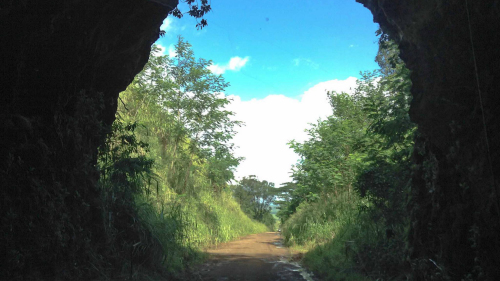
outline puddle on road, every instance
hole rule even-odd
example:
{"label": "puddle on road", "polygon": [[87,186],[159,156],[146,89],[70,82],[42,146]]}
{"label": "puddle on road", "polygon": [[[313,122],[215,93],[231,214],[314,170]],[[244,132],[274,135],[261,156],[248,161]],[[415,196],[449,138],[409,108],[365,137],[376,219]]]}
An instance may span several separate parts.
{"label": "puddle on road", "polygon": [[[228,256],[224,258],[216,260],[202,268],[199,269],[200,276],[206,276],[210,280],[223,281],[234,280],[251,280],[246,277],[241,279],[241,272],[237,272],[234,277],[234,267],[241,266],[251,268],[242,270],[243,274],[247,274],[251,275],[251,271],[257,268],[262,270],[267,273],[260,272],[260,275],[255,275],[265,279],[271,277],[277,281],[315,281],[313,274],[306,271],[298,262],[291,261],[285,256],[281,256],[278,261],[274,258],[260,258],[240,256]],[[271,242],[277,248],[287,248],[280,242]],[[233,268],[229,270],[225,267]],[[228,274],[232,276],[227,277]]]}
{"label": "puddle on road", "polygon": [[[314,281],[314,279],[312,273],[307,272],[304,268],[300,267],[302,266],[296,262],[291,262],[286,259],[282,257],[279,261],[273,262],[275,264],[273,268],[278,266],[279,264],[283,264],[283,269],[291,273],[299,273],[302,278],[307,281]],[[288,274],[286,273],[288,272],[280,272],[281,277],[285,277],[285,281]]]}
{"label": "puddle on road", "polygon": [[[300,274],[304,280],[309,281],[314,281],[314,279],[312,273],[307,272],[299,263],[295,262],[288,261],[288,259],[281,257],[279,261],[275,261],[271,263],[274,263],[273,269],[274,268],[278,266],[278,264],[282,264],[284,269],[290,272],[295,272]],[[273,242],[274,245],[278,248],[284,248],[283,244],[280,242]],[[286,279],[286,276],[279,276],[281,277],[285,277]],[[286,275],[288,274],[284,274],[282,275]]]}
{"label": "puddle on road", "polygon": [[276,246],[276,248],[280,249],[283,248],[284,248],[282,243],[280,242],[273,242],[272,244]]}

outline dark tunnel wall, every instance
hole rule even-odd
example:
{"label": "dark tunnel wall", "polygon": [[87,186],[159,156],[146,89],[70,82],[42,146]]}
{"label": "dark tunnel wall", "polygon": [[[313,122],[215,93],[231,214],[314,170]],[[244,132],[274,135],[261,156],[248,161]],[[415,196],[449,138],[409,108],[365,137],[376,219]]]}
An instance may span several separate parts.
{"label": "dark tunnel wall", "polygon": [[124,90],[148,60],[151,44],[159,37],[159,28],[167,14],[177,5],[177,0],[164,0],[164,5],[145,0],[61,0],[45,1],[0,1],[0,27],[2,31],[0,43],[0,201],[1,216],[0,243],[0,280],[52,278],[56,276],[72,279],[82,275],[91,266],[106,266],[109,261],[104,259],[114,248],[106,241],[103,225],[101,204],[96,184],[98,176],[95,166],[98,145],[104,140],[106,130],[115,118],[118,94]]}
{"label": "dark tunnel wall", "polygon": [[418,124],[419,135],[416,139],[411,197],[409,207],[411,218],[409,256],[415,280],[496,280],[500,279],[500,193],[498,182],[500,175],[499,147],[500,135],[499,116],[500,66],[500,1],[434,1],[422,0],[412,1],[356,0],[372,11],[375,21],[400,44],[401,56],[411,71],[413,101],[410,112],[411,119]]}
{"label": "dark tunnel wall", "polygon": [[[65,275],[79,270],[79,265],[96,262],[84,253],[104,251],[106,241],[101,241],[102,233],[100,204],[96,188],[97,174],[94,167],[98,145],[102,142],[106,128],[114,119],[118,94],[129,84],[147,61],[151,44],[157,39],[162,21],[178,1],[166,1],[165,6],[147,0],[65,0],[46,1],[22,0],[0,2],[0,28],[2,32],[0,43],[0,175],[1,221],[0,237],[1,267],[0,278]],[[412,219],[409,236],[409,258],[415,280],[443,279],[460,280],[500,280],[500,226],[498,178],[500,174],[499,149],[499,115],[500,47],[500,4],[498,0],[472,1],[419,0],[411,1],[387,0],[357,0],[371,10],[377,23],[399,43],[402,58],[412,72],[412,93],[414,98],[410,114],[419,127],[419,135],[416,140],[412,189],[409,207]]]}

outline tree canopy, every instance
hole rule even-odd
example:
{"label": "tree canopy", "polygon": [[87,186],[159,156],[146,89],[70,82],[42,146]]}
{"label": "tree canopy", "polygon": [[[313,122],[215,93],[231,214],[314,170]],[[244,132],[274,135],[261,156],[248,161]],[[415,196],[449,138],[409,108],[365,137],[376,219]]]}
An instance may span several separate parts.
{"label": "tree canopy", "polygon": [[268,182],[264,180],[259,180],[256,176],[252,175],[240,180],[233,188],[233,195],[241,207],[244,212],[254,219],[265,223],[269,228],[273,229],[274,227],[275,220],[271,214],[271,205],[275,199],[276,191],[274,187],[274,183]]}

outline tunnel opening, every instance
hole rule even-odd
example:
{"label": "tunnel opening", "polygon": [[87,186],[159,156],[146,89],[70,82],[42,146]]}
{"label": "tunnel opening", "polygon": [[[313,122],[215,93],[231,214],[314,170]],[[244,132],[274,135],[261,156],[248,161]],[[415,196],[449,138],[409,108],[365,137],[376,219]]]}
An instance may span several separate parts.
{"label": "tunnel opening", "polygon": [[[48,3],[25,1],[0,4],[0,25],[4,31],[1,46],[1,128],[0,151],[2,230],[2,267],[0,279],[40,279],[86,277],[101,278],[116,277],[141,278],[138,268],[148,263],[160,276],[168,249],[176,248],[183,259],[169,259],[172,268],[183,268],[185,260],[195,257],[190,246],[164,243],[144,218],[148,214],[165,227],[197,225],[196,218],[182,222],[173,217],[167,223],[163,209],[140,209],[132,194],[159,194],[161,177],[140,177],[157,168],[144,156],[149,147],[138,134],[142,127],[131,122],[115,122],[117,109],[126,105],[126,99],[119,99],[119,92],[135,90],[128,86],[148,61],[152,44],[163,34],[163,41],[173,33],[175,26],[163,21],[185,11],[176,10],[177,1],[132,1],[85,2],[73,0]],[[412,101],[409,112],[412,121],[418,125],[408,169],[402,172],[382,154],[352,153],[363,144],[352,142],[355,131],[343,140],[340,131],[355,128],[351,113],[367,106],[349,95],[331,95],[321,122],[310,133],[331,141],[331,147],[312,141],[305,134],[289,145],[302,157],[295,167],[294,178],[278,190],[291,214],[281,214],[287,219],[297,210],[302,211],[304,221],[318,222],[317,216],[330,224],[329,215],[318,213],[309,219],[305,214],[323,208],[335,215],[346,209],[333,208],[353,201],[356,195],[367,202],[364,207],[378,206],[378,216],[370,212],[371,219],[384,221],[384,228],[376,231],[383,246],[407,248],[396,258],[404,269],[392,278],[419,280],[499,280],[500,219],[498,193],[498,106],[499,48],[500,13],[497,1],[414,1],[410,3],[394,1],[357,0],[372,12],[374,20],[399,49],[399,56],[410,71]],[[239,29],[224,21],[217,22],[217,13],[206,14],[208,1],[192,4],[185,12],[199,19],[194,26],[204,27],[207,14],[214,20],[192,37],[193,48],[201,44],[206,28],[231,30],[218,41],[226,43],[201,50],[201,57],[208,56],[210,48],[223,50],[226,54],[215,57],[209,68],[212,73],[225,74],[230,82],[238,71],[245,79],[230,88],[247,95],[234,110],[243,110],[243,105],[265,101],[277,108],[295,108],[286,118],[296,118],[302,110],[318,114],[322,105],[313,99],[313,85],[337,78],[337,82],[314,89],[350,91],[339,86],[350,75],[325,67],[324,58],[331,58],[327,48],[341,48],[326,40],[321,40],[307,56],[281,42],[304,31],[299,47],[312,44],[308,23],[295,25],[296,30],[278,33],[270,28],[274,23],[291,19],[283,16],[295,9],[302,9],[298,17],[305,21],[309,6],[290,4],[277,7],[275,15],[266,14],[266,6],[230,2],[228,6],[241,5],[240,9],[260,15],[258,22],[242,14],[237,20],[247,24]],[[215,244],[235,233],[222,228],[210,228],[223,220],[219,209],[205,204],[184,202],[182,194],[197,193],[202,185],[219,197],[202,197],[214,204],[234,199],[225,193],[237,159],[224,154],[234,148],[220,145],[209,152],[202,143],[201,131],[178,142],[157,136],[165,152],[162,156],[186,154],[169,161],[169,185],[179,188],[167,196],[179,201],[169,201],[169,210],[183,214],[182,208],[197,209],[213,234]],[[373,269],[365,262],[371,249],[350,238],[339,244],[323,246],[315,251],[337,251],[344,255],[336,257],[356,262],[355,269],[362,273],[391,270],[392,261]],[[255,53],[266,54],[265,48],[279,50],[269,57],[251,54],[238,44],[239,36],[250,33],[256,43],[264,37],[268,46],[254,46]],[[397,210],[409,217],[402,229],[383,212],[408,199],[408,210]],[[356,121],[379,134],[367,140],[383,139],[390,122],[371,122],[366,120]],[[385,101],[384,88],[364,88],[379,90],[377,113],[384,107],[389,116],[407,100],[394,100],[393,109],[380,105]],[[303,84],[278,85],[271,79],[278,71]],[[96,169],[105,153],[122,156],[103,170]],[[334,155],[333,147],[345,150],[337,155],[347,161],[333,163],[331,159],[316,152],[323,148],[327,155]],[[375,69],[376,65],[364,67],[343,60],[342,56],[334,58],[357,71]],[[103,195],[102,179],[121,187]],[[322,224],[324,233],[308,233],[331,239],[338,235]],[[287,60],[287,72],[268,63],[275,59]],[[287,133],[292,129],[276,126],[262,134]],[[252,101],[249,85],[265,94]],[[115,129],[122,133],[114,139],[114,146],[106,146]],[[327,37],[333,26],[323,25],[318,30]],[[334,172],[325,175],[314,157]],[[351,5],[338,2],[324,4],[333,9]],[[338,22],[352,22],[347,14],[337,16]],[[269,190],[270,184],[247,177],[248,182],[263,184]],[[281,87],[293,94],[292,99],[280,94]],[[404,192],[393,192],[392,185],[405,186]],[[257,115],[255,108],[248,106],[247,116]],[[343,42],[345,50],[356,48],[355,44]],[[195,130],[197,122],[178,130]],[[366,50],[374,57],[377,47]],[[250,66],[262,68],[257,72],[250,72]],[[284,235],[290,234],[291,226],[282,230]],[[403,240],[397,240],[400,231],[406,234]],[[395,84],[400,80],[394,79],[382,85]],[[329,110],[338,115],[328,120]],[[294,198],[292,190],[303,190]],[[265,118],[257,127],[270,123]],[[300,67],[308,68],[306,72],[295,71]],[[201,239],[193,236],[190,243]],[[411,178],[409,185],[401,181]]]}

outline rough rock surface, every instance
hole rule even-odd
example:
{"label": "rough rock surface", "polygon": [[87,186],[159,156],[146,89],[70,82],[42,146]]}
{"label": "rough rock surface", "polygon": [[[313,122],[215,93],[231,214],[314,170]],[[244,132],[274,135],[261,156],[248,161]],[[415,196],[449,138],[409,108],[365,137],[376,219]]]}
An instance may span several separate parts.
{"label": "rough rock surface", "polygon": [[[0,201],[1,218],[0,235],[0,279],[49,277],[57,275],[69,278],[90,263],[98,262],[99,258],[86,256],[101,244],[106,252],[105,241],[101,241],[103,228],[99,226],[102,219],[95,182],[97,177],[94,167],[97,147],[103,139],[103,129],[113,121],[119,92],[124,89],[147,61],[151,43],[158,37],[159,27],[169,11],[177,5],[176,0],[149,1],[143,0],[60,0],[48,1],[21,0],[0,2],[0,28],[2,32],[0,43]],[[399,41],[402,58],[412,73],[414,99],[410,116],[419,126],[420,135],[417,139],[412,195],[410,209],[412,216],[409,256],[415,280],[443,279],[462,280],[500,280],[500,227],[498,178],[500,174],[498,97],[500,76],[500,3],[496,0],[471,0],[467,1],[423,0],[408,1],[390,0],[357,0],[369,8],[384,30]]]}
{"label": "rough rock surface", "polygon": [[500,171],[500,124],[499,120],[500,62],[500,0],[463,0],[457,1],[433,0],[400,1],[396,0],[356,0],[372,11],[375,21],[399,43],[402,58],[412,72],[413,98],[410,113],[412,120],[418,124],[419,132],[414,153],[415,167],[409,209],[411,213],[409,256],[415,280],[500,280],[500,191],[499,187]]}
{"label": "rough rock surface", "polygon": [[101,259],[114,249],[111,245],[106,245],[98,192],[96,186],[98,176],[94,168],[98,145],[103,141],[106,129],[114,120],[119,92],[124,90],[148,60],[151,44],[159,37],[159,28],[167,14],[177,5],[177,0],[148,1],[144,0],[23,0],[21,1],[0,1],[0,27],[2,31],[0,43],[0,201],[1,218],[0,237],[0,279],[32,279],[61,277],[76,278],[91,265],[96,267],[110,262]]}

